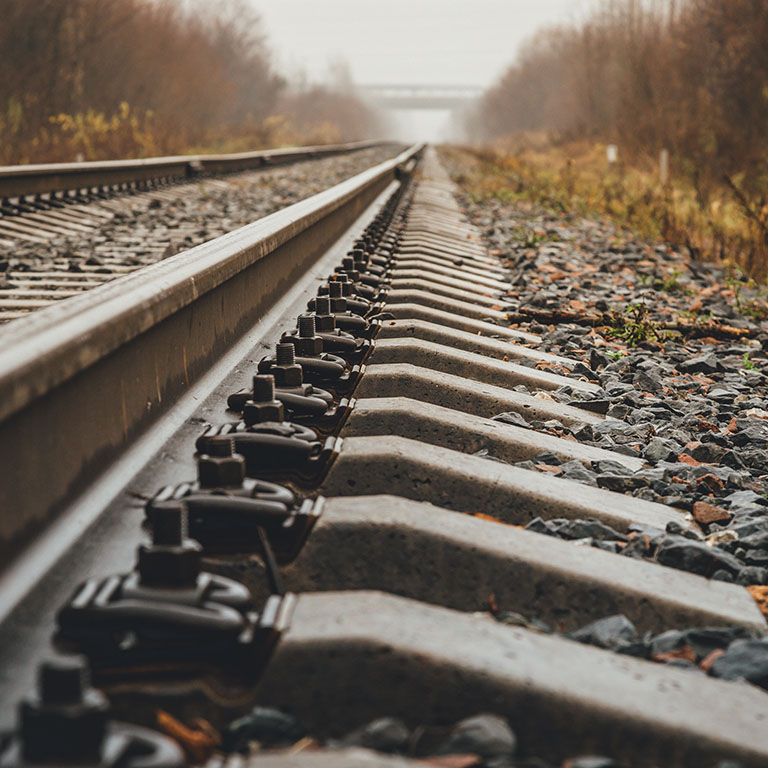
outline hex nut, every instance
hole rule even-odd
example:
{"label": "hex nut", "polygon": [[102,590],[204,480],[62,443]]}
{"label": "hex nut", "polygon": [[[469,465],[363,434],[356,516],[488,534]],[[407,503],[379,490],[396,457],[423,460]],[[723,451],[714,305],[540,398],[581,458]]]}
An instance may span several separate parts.
{"label": "hex nut", "polygon": [[243,411],[243,421],[247,426],[267,422],[282,422],[284,419],[284,408],[282,402],[277,400],[262,402],[256,402],[252,400],[246,402]]}
{"label": "hex nut", "polygon": [[283,366],[274,364],[270,367],[269,372],[274,375],[276,386],[281,388],[292,387],[299,387],[303,382],[303,370],[300,364],[295,364]]}
{"label": "hex nut", "polygon": [[198,458],[198,480],[202,488],[241,486],[245,476],[245,458],[238,454],[223,457],[204,454]]}

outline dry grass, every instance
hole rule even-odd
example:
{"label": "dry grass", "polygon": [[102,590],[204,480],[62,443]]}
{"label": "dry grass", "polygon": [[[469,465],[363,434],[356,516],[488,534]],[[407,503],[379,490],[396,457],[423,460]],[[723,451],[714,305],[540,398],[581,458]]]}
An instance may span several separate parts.
{"label": "dry grass", "polygon": [[714,261],[763,283],[768,275],[768,207],[763,200],[751,200],[741,192],[738,179],[709,184],[706,189],[701,189],[701,182],[673,173],[665,187],[660,184],[658,169],[650,159],[641,157],[611,165],[607,162],[605,144],[583,142],[549,144],[540,134],[508,138],[492,149],[471,150],[480,163],[467,181],[467,190],[477,201],[492,197],[503,201],[528,200],[555,210],[604,215],[647,238],[663,240],[680,249],[687,248],[695,258]]}

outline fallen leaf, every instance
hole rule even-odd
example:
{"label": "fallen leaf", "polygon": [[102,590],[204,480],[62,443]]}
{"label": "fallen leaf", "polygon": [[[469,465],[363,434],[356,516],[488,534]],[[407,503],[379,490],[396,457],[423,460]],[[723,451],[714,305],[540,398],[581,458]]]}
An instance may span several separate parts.
{"label": "fallen leaf", "polygon": [[197,728],[188,727],[164,710],[157,710],[156,717],[159,730],[176,741],[182,748],[189,761],[194,764],[202,764],[208,761],[213,754],[220,741],[220,736],[210,724],[201,719],[195,720]]}
{"label": "fallen leaf", "polygon": [[686,645],[668,652],[652,654],[652,660],[660,662],[665,662],[672,659],[684,659],[689,661],[694,665],[696,662],[696,656],[695,652],[691,646]]}
{"label": "fallen leaf", "polygon": [[481,764],[481,759],[478,755],[466,754],[455,754],[451,755],[446,755],[423,758],[421,762],[426,765],[435,766],[442,768],[471,768],[471,766],[477,766]]}
{"label": "fallen leaf", "polygon": [[320,744],[317,740],[311,737],[303,737],[296,742],[289,748],[285,751],[288,755],[297,754],[307,750],[319,748]]}
{"label": "fallen leaf", "polygon": [[707,673],[709,672],[715,660],[726,652],[722,649],[713,649],[699,664],[699,668],[703,671]]}
{"label": "fallen leaf", "polygon": [[488,521],[489,521],[504,525],[509,525],[501,520],[485,513],[480,512],[476,512],[471,514],[471,516]]}

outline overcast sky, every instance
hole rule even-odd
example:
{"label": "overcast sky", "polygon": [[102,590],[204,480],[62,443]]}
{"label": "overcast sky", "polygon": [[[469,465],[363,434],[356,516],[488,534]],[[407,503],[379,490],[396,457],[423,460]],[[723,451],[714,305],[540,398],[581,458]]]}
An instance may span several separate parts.
{"label": "overcast sky", "polygon": [[573,20],[597,0],[250,0],[261,14],[269,41],[281,70],[292,77],[303,69],[312,81],[325,79],[330,63],[346,59],[356,83],[403,83],[489,85],[511,62],[520,43],[544,24]]}

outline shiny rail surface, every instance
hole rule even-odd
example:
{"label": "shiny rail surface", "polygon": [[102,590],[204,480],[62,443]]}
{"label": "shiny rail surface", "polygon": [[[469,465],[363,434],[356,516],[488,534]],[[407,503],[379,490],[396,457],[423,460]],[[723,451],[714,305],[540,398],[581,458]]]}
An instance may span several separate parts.
{"label": "shiny rail surface", "polygon": [[[17,536],[50,519],[95,470],[154,419],[168,401],[178,396],[295,281],[394,177],[398,167],[413,156],[415,148],[326,191],[229,234],[36,313],[21,326],[0,328],[0,456],[14,471],[0,491],[0,507],[25,511],[1,520],[0,551],[8,554],[14,549]],[[29,443],[23,436],[40,432],[46,435],[44,456],[39,443]],[[42,464],[48,467],[45,484],[36,482]]]}

